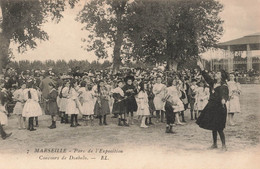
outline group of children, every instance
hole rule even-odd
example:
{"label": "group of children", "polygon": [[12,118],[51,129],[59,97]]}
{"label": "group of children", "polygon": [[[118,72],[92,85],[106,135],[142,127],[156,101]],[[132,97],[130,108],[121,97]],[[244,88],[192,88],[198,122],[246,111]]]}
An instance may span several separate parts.
{"label": "group of children", "polygon": [[[198,80],[192,79],[181,80],[178,76],[172,76],[166,80],[160,75],[149,81],[143,79],[137,83],[134,76],[129,75],[122,79],[117,79],[115,87],[110,85],[104,80],[98,80],[95,84],[88,81],[70,78],[62,79],[62,84],[58,88],[55,82],[52,81],[47,84],[48,91],[47,96],[43,98],[39,87],[32,81],[19,81],[19,88],[13,94],[13,98],[16,103],[12,113],[18,116],[18,129],[26,129],[25,121],[28,119],[28,125],[27,129],[30,131],[35,131],[35,126],[38,126],[38,117],[44,113],[50,115],[52,119],[52,123],[49,128],[55,129],[58,116],[61,118],[61,123],[70,123],[70,127],[75,127],[80,126],[78,119],[79,114],[83,116],[84,125],[89,125],[93,126],[95,117],[99,119],[99,125],[108,125],[107,120],[107,115],[114,114],[113,117],[118,118],[118,126],[129,126],[134,124],[134,114],[136,114],[140,120],[140,127],[145,128],[152,124],[152,118],[155,117],[157,122],[166,122],[166,133],[173,133],[172,128],[173,125],[182,125],[186,122],[184,116],[184,111],[190,108],[191,121],[196,119],[207,104],[210,94],[209,88],[203,79]],[[228,83],[231,89],[230,100],[230,123],[234,126],[233,118],[235,112],[240,112],[239,101],[239,97],[241,90],[239,85],[232,76],[231,82]],[[2,103],[1,112],[4,112],[4,103]],[[5,123],[5,120],[1,120],[1,124]],[[42,102],[46,104],[43,109]],[[7,135],[2,133],[3,138]]]}

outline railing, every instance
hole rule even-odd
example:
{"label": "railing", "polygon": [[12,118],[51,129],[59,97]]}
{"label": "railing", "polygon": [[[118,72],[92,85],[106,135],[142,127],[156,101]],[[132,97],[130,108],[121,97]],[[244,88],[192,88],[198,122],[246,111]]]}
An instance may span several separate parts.
{"label": "railing", "polygon": [[238,77],[238,82],[242,84],[260,84],[260,77]]}

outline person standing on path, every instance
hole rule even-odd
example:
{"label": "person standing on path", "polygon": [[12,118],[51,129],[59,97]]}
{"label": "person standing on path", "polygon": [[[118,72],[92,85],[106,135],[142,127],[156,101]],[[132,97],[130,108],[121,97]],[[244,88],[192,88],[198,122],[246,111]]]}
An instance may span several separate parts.
{"label": "person standing on path", "polygon": [[52,83],[54,84],[54,82],[50,77],[50,73],[47,71],[45,75],[45,77],[40,83],[39,87],[42,92],[43,102],[43,109],[45,114],[48,110],[48,102],[46,101],[48,96],[50,92],[50,89],[49,84]]}
{"label": "person standing on path", "polygon": [[234,73],[230,73],[229,77],[230,81],[227,82],[228,87],[230,92],[229,93],[229,101],[227,102],[228,110],[228,115],[229,125],[233,126],[235,125],[234,120],[234,114],[239,113],[240,113],[240,103],[239,99],[241,92],[241,87],[239,82],[236,82]]}
{"label": "person standing on path", "polygon": [[153,88],[153,92],[155,96],[154,97],[154,102],[156,113],[156,118],[158,123],[159,121],[160,116],[161,118],[161,122],[164,122],[164,114],[165,108],[164,110],[165,105],[165,101],[164,103],[163,98],[165,98],[166,94],[167,90],[166,92],[166,86],[160,82],[162,82],[162,79],[159,75],[156,79],[156,84],[154,84]]}
{"label": "person standing on path", "polygon": [[217,147],[217,133],[219,133],[221,141],[222,141],[222,150],[225,151],[227,150],[225,140],[224,130],[226,123],[227,110],[226,103],[229,97],[229,91],[226,82],[228,76],[226,72],[224,70],[220,71],[215,74],[214,79],[212,79],[204,69],[203,65],[199,60],[198,63],[197,63],[201,70],[202,75],[207,83],[209,84],[210,88],[210,97],[208,102],[204,109],[202,111],[196,122],[201,128],[209,130],[212,130],[213,140],[213,145],[209,148],[212,149],[216,149]]}

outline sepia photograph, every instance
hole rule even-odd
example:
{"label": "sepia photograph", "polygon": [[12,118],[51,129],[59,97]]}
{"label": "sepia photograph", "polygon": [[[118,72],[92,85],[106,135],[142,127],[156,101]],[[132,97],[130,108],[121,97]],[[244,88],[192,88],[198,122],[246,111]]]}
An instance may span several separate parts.
{"label": "sepia photograph", "polygon": [[260,169],[260,36],[260,0],[0,0],[0,168],[11,169],[155,169]]}

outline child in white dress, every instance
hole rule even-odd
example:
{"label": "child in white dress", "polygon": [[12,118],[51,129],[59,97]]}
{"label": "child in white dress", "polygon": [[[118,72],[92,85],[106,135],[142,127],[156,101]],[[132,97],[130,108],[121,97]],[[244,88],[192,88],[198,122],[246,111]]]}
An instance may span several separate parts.
{"label": "child in white dress", "polygon": [[78,98],[78,94],[75,88],[77,88],[77,82],[76,82],[72,80],[70,83],[69,89],[68,92],[67,100],[66,113],[67,115],[71,115],[71,127],[75,127],[80,126],[78,122],[79,106],[80,106],[79,103],[80,105]]}
{"label": "child in white dress", "polygon": [[154,103],[156,111],[156,114],[157,122],[159,122],[159,118],[161,117],[161,122],[165,121],[164,120],[165,103],[162,99],[166,96],[166,85],[165,85],[161,83],[162,79],[159,75],[156,79],[156,84],[154,84],[153,89],[153,94],[155,95],[154,99]]}
{"label": "child in white dress", "polygon": [[26,83],[22,81],[21,83],[20,81],[19,87],[20,85],[20,89],[15,90],[15,92],[13,94],[13,100],[16,101],[15,108],[14,106],[13,114],[17,115],[18,117],[18,129],[23,129],[27,128],[25,126],[25,122],[26,118],[24,117],[22,117],[22,113],[25,101],[24,96],[24,89],[26,89]]}
{"label": "child in white dress", "polygon": [[89,119],[90,121],[92,126],[94,125],[93,120],[94,122],[94,104],[95,106],[94,98],[94,94],[92,90],[92,86],[91,84],[87,84],[84,89],[84,90],[80,96],[80,100],[82,101],[82,112],[83,118],[85,122],[86,127],[88,124]]}
{"label": "child in white dress", "polygon": [[33,82],[31,81],[27,83],[27,89],[24,90],[24,97],[26,101],[22,112],[22,116],[28,118],[29,118],[28,129],[28,130],[33,131],[35,131],[33,123],[34,119],[34,117],[37,117],[42,115],[42,110],[39,104],[39,97],[37,92],[35,88],[33,88],[34,86]]}
{"label": "child in white dress", "polygon": [[206,85],[204,81],[200,81],[198,85],[199,87],[196,88],[195,103],[195,107],[194,105],[195,111],[195,119],[199,116],[200,116],[201,111],[202,111],[207,104],[209,99],[210,94],[209,89]]}
{"label": "child in white dress", "polygon": [[235,76],[232,72],[229,77],[231,79],[227,83],[229,90],[229,99],[227,103],[228,117],[229,123],[231,126],[235,125],[234,120],[234,114],[239,113],[241,111],[240,108],[240,103],[239,99],[241,92],[241,88],[240,83],[235,81]]}
{"label": "child in white dress", "polygon": [[147,84],[144,84],[144,82],[141,82],[139,86],[140,86],[140,89],[136,99],[137,101],[138,107],[137,111],[137,115],[142,116],[142,119],[140,127],[145,128],[149,127],[145,124],[145,123],[147,116],[148,118],[150,114],[148,100],[148,96],[146,91],[147,87]]}
{"label": "child in white dress", "polygon": [[69,87],[70,84],[69,80],[65,80],[67,81],[64,81],[64,83],[62,87],[59,91],[59,99],[60,97],[59,105],[59,109],[61,116],[61,123],[69,124],[67,123],[69,123],[68,118],[68,114],[65,114],[67,106],[68,95]]}

